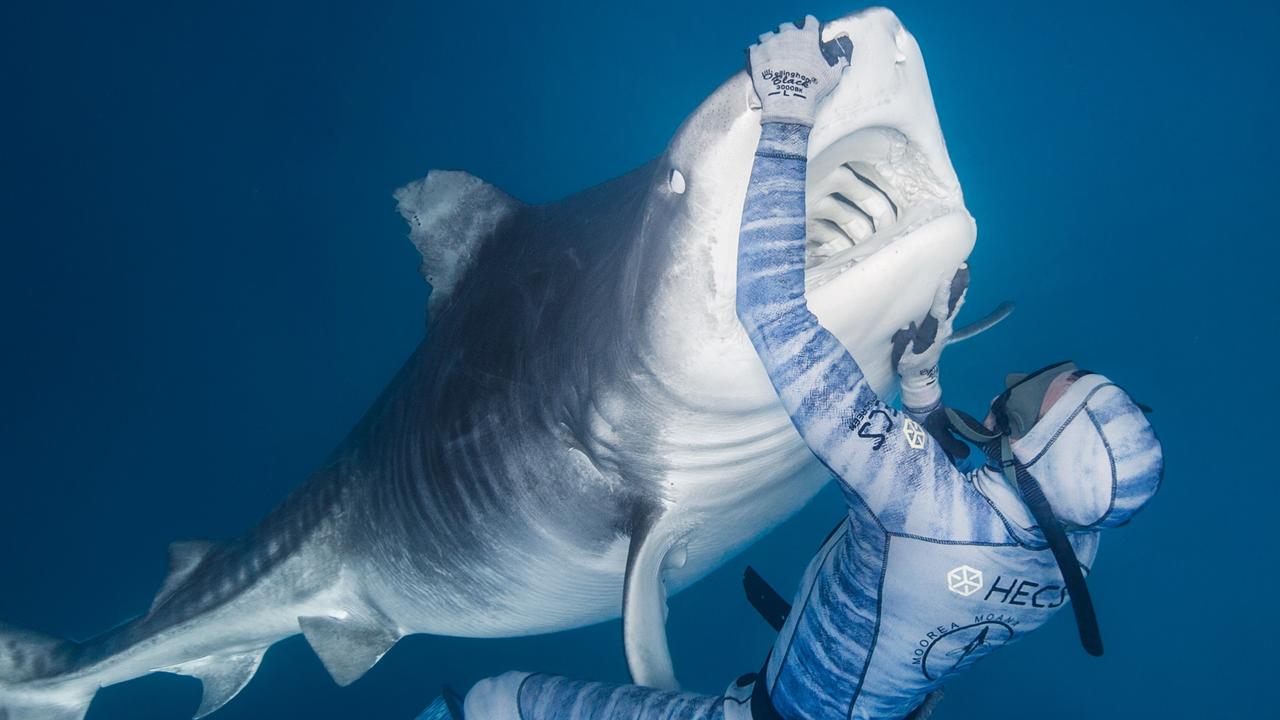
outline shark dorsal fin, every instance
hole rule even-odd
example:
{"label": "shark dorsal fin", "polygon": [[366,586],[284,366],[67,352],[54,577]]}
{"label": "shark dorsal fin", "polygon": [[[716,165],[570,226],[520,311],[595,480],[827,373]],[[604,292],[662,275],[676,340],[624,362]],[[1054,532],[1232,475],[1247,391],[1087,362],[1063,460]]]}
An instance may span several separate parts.
{"label": "shark dorsal fin", "polygon": [[204,540],[172,542],[169,547],[168,570],[166,577],[151,606],[152,612],[167,599],[190,577],[192,573],[208,555],[216,543]]}
{"label": "shark dorsal fin", "polygon": [[306,639],[336,683],[341,686],[346,686],[363,676],[397,642],[401,635],[389,620],[376,611],[346,612],[344,617],[326,616],[305,616],[298,619],[300,627]]}
{"label": "shark dorsal fin", "polygon": [[201,703],[194,716],[194,720],[204,717],[216,711],[237,695],[247,685],[258,669],[267,648],[249,652],[205,657],[175,666],[164,668],[165,671],[197,678],[202,681],[203,691]]}
{"label": "shark dorsal fin", "polygon": [[433,318],[446,305],[459,281],[467,271],[484,241],[522,204],[501,190],[466,172],[433,170],[424,179],[410,183],[396,191],[397,209],[410,227],[410,238],[423,257],[421,271],[432,289],[428,304],[429,313]]}

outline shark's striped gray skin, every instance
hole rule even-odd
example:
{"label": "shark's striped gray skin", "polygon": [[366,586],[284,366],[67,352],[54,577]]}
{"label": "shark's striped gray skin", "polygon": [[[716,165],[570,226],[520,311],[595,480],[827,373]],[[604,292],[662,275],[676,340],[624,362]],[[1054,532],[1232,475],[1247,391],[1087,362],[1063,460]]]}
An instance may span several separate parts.
{"label": "shark's striped gray skin", "polygon": [[[174,544],[170,574],[149,613],[97,638],[74,644],[11,628],[0,631],[0,719],[79,719],[99,687],[157,671],[185,673],[205,681],[200,716],[221,707],[249,681],[270,644],[302,631],[339,684],[355,681],[403,635],[421,633],[484,637],[542,633],[624,616],[626,652],[635,679],[646,684],[675,686],[663,628],[665,596],[692,583],[803,506],[830,477],[797,435],[734,313],[738,221],[760,126],[750,80],[740,72],[715,91],[683,124],[662,156],[627,175],[547,206],[527,206],[465,173],[435,172],[396,193],[433,290],[426,339],[363,419],[317,474],[251,532],[230,542]],[[957,267],[972,248],[976,231],[946,153],[918,46],[891,13],[877,8],[828,23],[825,38],[846,34],[854,44],[853,64],[818,113],[810,143],[808,293],[810,308],[856,357],[877,393],[891,392],[890,346],[892,333],[927,310],[939,277]]]}

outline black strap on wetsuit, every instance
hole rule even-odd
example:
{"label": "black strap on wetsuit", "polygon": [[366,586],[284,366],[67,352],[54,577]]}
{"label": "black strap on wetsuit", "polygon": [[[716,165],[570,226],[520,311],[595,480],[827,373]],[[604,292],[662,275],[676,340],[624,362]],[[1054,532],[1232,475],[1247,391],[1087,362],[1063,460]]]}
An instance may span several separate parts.
{"label": "black strap on wetsuit", "polygon": [[748,601],[767,623],[776,631],[780,632],[791,610],[791,604],[755,571],[753,567],[749,566],[744,571],[743,586]]}
{"label": "black strap on wetsuit", "polygon": [[769,695],[767,684],[767,674],[770,654],[766,658],[761,670],[757,673],[749,705],[751,713],[752,720],[782,720]]}
{"label": "black strap on wetsuit", "polygon": [[1062,575],[1069,594],[1082,646],[1091,656],[1101,656],[1104,651],[1095,608],[1078,560],[1061,523],[1054,512],[1039,483],[1026,468],[1016,461],[1007,435],[1002,440],[1001,462],[1006,476],[1016,485],[1022,498],[1045,538]]}

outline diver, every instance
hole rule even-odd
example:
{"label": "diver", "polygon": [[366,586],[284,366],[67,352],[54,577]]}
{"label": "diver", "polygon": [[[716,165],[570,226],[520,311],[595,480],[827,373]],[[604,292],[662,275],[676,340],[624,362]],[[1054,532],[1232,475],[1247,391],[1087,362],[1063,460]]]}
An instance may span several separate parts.
{"label": "diver", "polygon": [[[808,309],[805,298],[805,191],[808,139],[819,101],[835,87],[849,58],[820,43],[818,22],[809,16],[800,27],[786,23],[749,50],[749,71],[762,106],[762,128],[744,205],[738,252],[737,312],[786,410],[810,449],[836,476],[848,504],[848,515],[812,558],[761,672],[738,679],[723,696],[705,696],[515,672],[480,681],[465,697],[442,696],[421,717],[478,720],[607,719],[885,719],[927,716],[929,695],[981,658],[1037,629],[1069,602],[1087,652],[1100,655],[1102,642],[1083,575],[1094,562],[1100,531],[1124,524],[1156,493],[1162,477],[1162,449],[1141,407],[1108,378],[1062,362],[1027,375],[1010,375],[984,423],[943,406],[937,366],[968,284],[966,269],[941,279],[927,317],[894,337],[904,413],[877,398],[854,358]],[[966,475],[952,462],[969,447],[959,437],[982,449],[989,460]]]}

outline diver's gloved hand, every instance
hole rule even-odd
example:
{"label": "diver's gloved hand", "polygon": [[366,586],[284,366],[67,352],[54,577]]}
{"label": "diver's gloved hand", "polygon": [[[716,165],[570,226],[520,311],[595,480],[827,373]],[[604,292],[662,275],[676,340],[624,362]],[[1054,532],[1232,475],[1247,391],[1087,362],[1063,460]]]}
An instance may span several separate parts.
{"label": "diver's gloved hand", "polygon": [[812,126],[817,105],[837,84],[842,71],[850,63],[847,57],[837,57],[834,65],[829,63],[820,46],[819,22],[810,14],[798,29],[793,23],[783,23],[777,32],[761,34],[759,43],[749,47],[749,72],[762,106],[762,122],[785,122]]}
{"label": "diver's gloved hand", "polygon": [[899,375],[903,406],[911,413],[923,416],[940,407],[942,395],[938,367],[942,352],[953,332],[954,320],[963,304],[969,281],[968,265],[962,265],[953,276],[943,280],[937,289],[928,315],[918,326],[914,323],[898,331],[893,338],[893,363]]}

